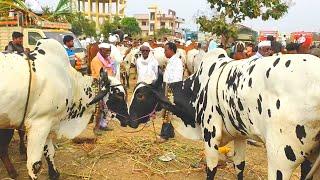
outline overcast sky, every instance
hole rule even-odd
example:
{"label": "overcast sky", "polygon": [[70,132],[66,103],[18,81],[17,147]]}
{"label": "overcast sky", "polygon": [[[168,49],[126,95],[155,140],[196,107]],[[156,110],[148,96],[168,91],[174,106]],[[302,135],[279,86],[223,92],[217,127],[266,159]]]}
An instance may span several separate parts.
{"label": "overcast sky", "polygon": [[[320,0],[294,0],[295,4],[290,8],[288,13],[284,17],[277,21],[272,20],[266,21],[262,21],[261,19],[253,20],[246,20],[243,24],[248,26],[258,31],[261,30],[278,30],[282,32],[305,31],[313,31],[320,32],[320,13],[318,12],[320,9]],[[207,5],[207,0],[143,0],[128,0],[126,14],[130,16],[137,13],[148,13],[148,7],[152,4],[156,4],[166,13],[168,9],[172,9],[177,12],[177,16],[185,19],[186,21],[184,27],[188,27],[192,29],[196,29],[198,27],[195,23],[195,16],[200,14],[198,13],[204,13],[209,14],[211,11],[208,4]],[[53,6],[57,4],[57,0],[37,0],[43,5],[48,5]]]}

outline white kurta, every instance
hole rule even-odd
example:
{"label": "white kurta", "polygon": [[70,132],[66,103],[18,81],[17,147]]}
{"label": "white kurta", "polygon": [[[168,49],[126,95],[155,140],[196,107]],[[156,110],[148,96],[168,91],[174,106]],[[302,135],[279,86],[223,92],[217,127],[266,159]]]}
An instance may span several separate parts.
{"label": "white kurta", "polygon": [[255,52],[257,53],[249,58],[250,59],[254,59],[258,58],[258,59],[263,57],[259,52]]}
{"label": "white kurta", "polygon": [[173,55],[168,61],[164,74],[164,82],[168,83],[172,83],[182,81],[183,79],[183,64],[181,59],[176,55]]}
{"label": "white kurta", "polygon": [[143,57],[138,58],[136,62],[137,68],[137,72],[138,76],[137,83],[142,82],[150,83],[158,78],[158,66],[159,66],[158,62],[151,53],[147,59],[143,59]]}

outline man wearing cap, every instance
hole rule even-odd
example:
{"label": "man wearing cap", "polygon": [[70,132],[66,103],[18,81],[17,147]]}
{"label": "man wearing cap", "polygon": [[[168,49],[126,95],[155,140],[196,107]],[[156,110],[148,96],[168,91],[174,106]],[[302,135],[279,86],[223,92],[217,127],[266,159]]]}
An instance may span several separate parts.
{"label": "man wearing cap", "polygon": [[158,66],[159,66],[158,62],[153,55],[150,55],[150,50],[151,48],[149,44],[150,43],[144,42],[140,48],[140,52],[142,53],[142,57],[139,57],[136,62],[137,72],[138,78],[136,83],[143,82],[149,83],[157,79],[158,75]]}
{"label": "man wearing cap", "polygon": [[192,42],[191,37],[188,37],[186,43],[185,42],[186,47],[192,44]]}
{"label": "man wearing cap", "polygon": [[[110,56],[111,52],[111,45],[107,43],[103,43],[99,44],[99,51],[95,57],[93,59],[91,63],[91,67],[92,77],[96,79],[97,80],[99,79],[100,69],[102,69],[108,73],[108,76],[115,76],[116,74],[116,64],[114,60],[112,60]],[[107,116],[107,112],[105,111],[106,107],[104,107],[105,103],[101,102],[96,108],[96,125],[94,129],[95,134],[100,135],[102,134],[102,131],[108,131],[113,130],[106,125],[108,125],[106,120]],[[97,92],[99,88],[96,88]],[[98,84],[97,87],[99,87],[100,86]]]}
{"label": "man wearing cap", "polygon": [[271,41],[261,41],[258,45],[258,50],[255,55],[250,58],[250,59],[254,59],[263,57],[272,56],[273,52],[271,48]]}

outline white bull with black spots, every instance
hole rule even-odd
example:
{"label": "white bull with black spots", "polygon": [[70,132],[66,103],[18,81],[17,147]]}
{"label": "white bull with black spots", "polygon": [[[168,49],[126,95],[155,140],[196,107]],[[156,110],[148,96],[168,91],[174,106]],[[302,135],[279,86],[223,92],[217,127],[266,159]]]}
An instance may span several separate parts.
{"label": "white bull with black spots", "polygon": [[[91,77],[83,75],[71,67],[65,49],[55,40],[46,39],[38,42],[35,50],[29,56],[31,66],[29,70],[28,62],[24,56],[16,54],[6,54],[0,53],[0,94],[2,95],[0,101],[0,128],[18,128],[23,124],[26,128],[28,138],[27,149],[27,165],[28,173],[31,179],[37,179],[37,175],[41,168],[41,159],[43,152],[48,164],[50,179],[59,179],[59,174],[54,163],[54,148],[52,142],[52,135],[59,137],[73,138],[80,134],[86,127],[94,111],[95,106],[91,104],[104,98],[108,108],[115,112],[128,116],[125,98],[126,94],[122,86],[119,86],[120,82],[114,78],[108,77],[103,70],[100,74],[100,83],[102,91],[94,98],[93,85],[94,79]],[[29,98],[29,103],[27,103],[29,83],[29,72],[31,72],[31,82]],[[126,117],[118,117],[124,127],[125,125]],[[24,119],[25,107],[26,109],[25,121]]]}
{"label": "white bull with black spots", "polygon": [[188,71],[189,75],[194,74],[197,70],[199,67],[201,63],[202,59],[206,52],[201,49],[200,50],[196,49],[193,49],[189,51],[188,50],[186,62],[186,67]]}
{"label": "white bull with black spots", "polygon": [[[241,61],[234,61],[226,56],[226,52],[220,48],[205,55],[198,71],[183,82],[168,84],[173,92],[173,98],[166,99],[163,95],[163,91],[160,85],[162,78],[150,85],[140,83],[135,90],[129,112],[131,119],[143,117],[151,112],[158,105],[157,109],[164,108],[181,118],[183,132],[190,138],[204,140],[207,164],[207,179],[213,179],[217,170],[218,158],[218,147],[222,146],[233,140],[235,153],[234,162],[238,179],[243,179],[245,159],[246,138],[254,139],[265,143],[267,151],[268,163],[268,179],[273,180],[290,179],[293,171],[301,164],[301,179],[305,179],[308,173],[310,178],[315,170],[319,170],[320,112],[320,59],[311,55],[281,55],[256,59],[249,59]],[[137,121],[131,120],[128,124],[135,129],[142,123],[147,122],[150,118],[146,117]]]}

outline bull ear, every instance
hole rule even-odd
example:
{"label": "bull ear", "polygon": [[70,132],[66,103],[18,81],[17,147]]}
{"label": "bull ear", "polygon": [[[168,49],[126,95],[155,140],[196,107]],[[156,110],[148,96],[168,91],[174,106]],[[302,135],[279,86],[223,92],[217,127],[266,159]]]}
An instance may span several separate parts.
{"label": "bull ear", "polygon": [[161,93],[154,89],[152,89],[153,93],[160,103],[163,108],[168,110],[172,112],[173,108],[174,108],[174,104],[172,104],[166,96],[162,93]]}
{"label": "bull ear", "polygon": [[94,104],[98,102],[104,98],[104,96],[106,96],[108,92],[107,90],[104,90],[100,91],[98,95],[94,97],[94,99],[87,105],[91,105]]}

